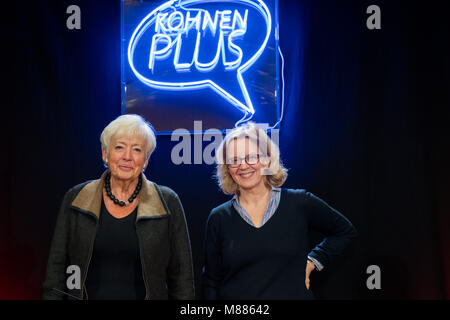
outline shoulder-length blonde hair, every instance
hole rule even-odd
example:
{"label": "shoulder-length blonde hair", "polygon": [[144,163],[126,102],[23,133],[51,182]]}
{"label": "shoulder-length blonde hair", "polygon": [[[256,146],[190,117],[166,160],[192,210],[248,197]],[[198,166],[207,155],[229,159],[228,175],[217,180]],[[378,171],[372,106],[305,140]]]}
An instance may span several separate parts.
{"label": "shoulder-length blonde hair", "polygon": [[230,174],[227,162],[227,147],[229,143],[240,138],[247,138],[257,143],[259,151],[270,159],[270,167],[262,170],[266,184],[270,186],[281,187],[287,179],[287,170],[281,162],[279,148],[266,133],[263,129],[259,128],[254,122],[249,122],[228,132],[223,140],[216,150],[216,178],[219,186],[224,193],[230,195],[235,194],[239,194],[239,187]]}

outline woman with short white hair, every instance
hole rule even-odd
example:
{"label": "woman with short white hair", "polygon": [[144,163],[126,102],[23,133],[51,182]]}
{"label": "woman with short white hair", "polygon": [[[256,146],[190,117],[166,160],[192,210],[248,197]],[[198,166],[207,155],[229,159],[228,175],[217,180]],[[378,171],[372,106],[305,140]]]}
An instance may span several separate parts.
{"label": "woman with short white hair", "polygon": [[[205,235],[205,263],[202,275],[203,295],[205,299],[235,300],[240,299],[314,299],[310,290],[310,274],[315,269],[321,270],[336,256],[342,253],[344,249],[355,236],[356,232],[352,224],[344,216],[317,197],[304,190],[281,188],[287,177],[287,172],[280,160],[279,148],[268,136],[265,131],[253,123],[247,123],[229,132],[216,151],[218,185],[225,194],[233,195],[232,199],[212,210],[208,218]],[[326,238],[312,250],[308,250],[308,233],[310,229],[315,229],[325,234]]]}
{"label": "woman with short white hair", "polygon": [[[146,168],[150,157],[156,146],[155,135],[150,124],[138,115],[122,115],[110,123],[101,134],[102,159],[107,169],[98,180],[90,181],[77,185],[66,193],[58,216],[47,265],[46,279],[43,284],[43,299],[93,299],[106,300],[171,299],[194,299],[194,292],[191,249],[183,208],[177,194],[170,189],[147,180],[143,172]],[[76,272],[71,276],[67,272],[69,266]]]}

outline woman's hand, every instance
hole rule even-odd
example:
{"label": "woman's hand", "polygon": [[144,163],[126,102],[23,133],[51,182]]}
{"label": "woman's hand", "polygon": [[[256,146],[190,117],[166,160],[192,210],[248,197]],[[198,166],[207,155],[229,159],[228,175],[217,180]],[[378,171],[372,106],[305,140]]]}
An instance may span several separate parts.
{"label": "woman's hand", "polygon": [[305,285],[308,291],[310,287],[310,280],[309,278],[311,273],[315,268],[315,267],[314,263],[310,260],[308,259],[306,264],[305,279]]}

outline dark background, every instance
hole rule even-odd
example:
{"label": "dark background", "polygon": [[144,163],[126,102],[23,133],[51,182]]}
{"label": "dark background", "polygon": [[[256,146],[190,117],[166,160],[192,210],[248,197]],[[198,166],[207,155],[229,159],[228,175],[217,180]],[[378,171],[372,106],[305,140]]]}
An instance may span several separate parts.
{"label": "dark background", "polygon": [[[285,116],[281,124],[280,143],[283,161],[291,171],[285,187],[306,188],[339,210],[353,222],[360,234],[354,245],[339,261],[312,277],[312,290],[320,299],[448,299],[450,295],[450,224],[448,195],[450,191],[449,38],[448,1],[360,1],[280,0],[280,44],[285,57],[286,95]],[[83,181],[98,178],[104,169],[102,164],[99,137],[103,128],[120,114],[120,1],[19,1],[2,8],[2,56],[2,84],[0,216],[0,299],[39,299],[56,215],[64,193],[71,187]],[[185,209],[191,237],[197,286],[203,259],[203,230],[210,210],[228,198],[221,194],[212,177],[215,168],[205,165],[172,165],[169,153],[174,144],[168,136],[158,136],[158,145],[146,173],[153,181],[171,187],[179,194]],[[382,30],[366,29],[366,9],[371,3],[381,7]],[[66,8],[73,3],[81,7],[81,30],[68,30]],[[366,269],[371,263],[381,267],[381,290],[368,290]],[[320,239],[320,235],[312,235],[311,246]]]}

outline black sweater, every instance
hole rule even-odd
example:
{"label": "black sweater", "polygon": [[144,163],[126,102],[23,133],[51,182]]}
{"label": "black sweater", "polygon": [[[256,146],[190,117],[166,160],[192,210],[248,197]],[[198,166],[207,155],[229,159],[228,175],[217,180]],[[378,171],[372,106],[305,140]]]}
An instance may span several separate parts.
{"label": "black sweater", "polygon": [[99,223],[88,273],[86,281],[86,289],[89,300],[143,300],[145,296],[145,288],[142,271],[139,248],[139,242],[137,237],[135,224],[138,207],[131,213],[127,216],[122,218],[115,218],[109,213],[105,205],[104,201],[102,201]]}
{"label": "black sweater", "polygon": [[[282,189],[280,204],[274,215],[260,228],[253,227],[242,219],[229,201],[212,210],[207,222],[205,241],[205,264],[202,275],[204,299],[313,299],[312,292],[305,289],[305,269],[308,255],[317,260],[325,267],[333,258],[342,252],[356,234],[355,229],[348,219],[317,197],[304,190]],[[326,238],[310,252],[308,252],[308,232],[311,228],[324,234]]]}

